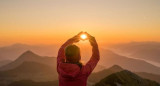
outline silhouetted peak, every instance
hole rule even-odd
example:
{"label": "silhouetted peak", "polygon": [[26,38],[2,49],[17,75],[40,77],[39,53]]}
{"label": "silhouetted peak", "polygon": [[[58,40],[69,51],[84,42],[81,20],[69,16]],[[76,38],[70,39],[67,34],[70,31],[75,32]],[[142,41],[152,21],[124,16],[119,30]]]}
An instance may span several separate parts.
{"label": "silhouetted peak", "polygon": [[25,52],[18,58],[29,58],[36,57],[40,57],[31,51],[29,50]]}
{"label": "silhouetted peak", "polygon": [[27,51],[23,53],[23,55],[28,54],[26,55],[30,54],[28,55],[34,54],[32,51],[28,50]]}
{"label": "silhouetted peak", "polygon": [[125,70],[123,68],[118,65],[114,65],[108,69],[115,70]]}
{"label": "silhouetted peak", "polygon": [[118,65],[113,65],[112,68],[117,68],[124,69]]}
{"label": "silhouetted peak", "polygon": [[131,86],[159,86],[159,84],[157,82],[146,79],[144,79],[133,73],[127,70],[122,70],[124,71],[117,72],[110,75],[101,80],[100,82],[96,83],[96,85],[94,86],[126,86],[124,85]]}

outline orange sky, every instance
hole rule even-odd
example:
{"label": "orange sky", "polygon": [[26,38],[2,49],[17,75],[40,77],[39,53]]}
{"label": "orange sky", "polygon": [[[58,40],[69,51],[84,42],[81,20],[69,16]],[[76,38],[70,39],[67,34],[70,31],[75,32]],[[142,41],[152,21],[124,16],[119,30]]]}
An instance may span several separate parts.
{"label": "orange sky", "polygon": [[123,42],[138,41],[160,41],[160,0],[1,0],[0,3],[0,46],[7,45],[15,43],[36,44],[44,44],[61,43],[81,31],[86,31],[97,38],[97,41],[102,44],[106,44]]}

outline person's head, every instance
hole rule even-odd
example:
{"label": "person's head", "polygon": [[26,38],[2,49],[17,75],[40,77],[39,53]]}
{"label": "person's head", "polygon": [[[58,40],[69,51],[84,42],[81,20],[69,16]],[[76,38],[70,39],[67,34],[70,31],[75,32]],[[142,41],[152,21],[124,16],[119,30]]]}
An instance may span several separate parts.
{"label": "person's head", "polygon": [[65,49],[65,51],[66,61],[72,63],[79,63],[81,59],[80,50],[80,48],[78,46],[74,45],[68,45]]}

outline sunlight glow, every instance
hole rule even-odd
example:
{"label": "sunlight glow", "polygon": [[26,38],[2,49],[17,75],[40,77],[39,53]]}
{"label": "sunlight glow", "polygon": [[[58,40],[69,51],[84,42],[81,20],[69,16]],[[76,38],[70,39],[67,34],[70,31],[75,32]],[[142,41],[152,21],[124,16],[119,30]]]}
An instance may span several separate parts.
{"label": "sunlight glow", "polygon": [[86,34],[82,34],[80,37],[82,38],[80,39],[84,39],[83,40],[87,38],[87,35]]}

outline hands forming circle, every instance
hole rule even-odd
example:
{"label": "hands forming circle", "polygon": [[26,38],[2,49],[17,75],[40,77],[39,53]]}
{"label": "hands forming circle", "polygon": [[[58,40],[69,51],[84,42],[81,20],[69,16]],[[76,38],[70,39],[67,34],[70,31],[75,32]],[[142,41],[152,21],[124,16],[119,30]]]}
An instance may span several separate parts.
{"label": "hands forming circle", "polygon": [[79,42],[81,40],[86,41],[84,40],[89,40],[90,44],[93,45],[96,43],[95,37],[92,36],[86,32],[81,32],[79,33],[70,39],[68,39],[74,43]]}

